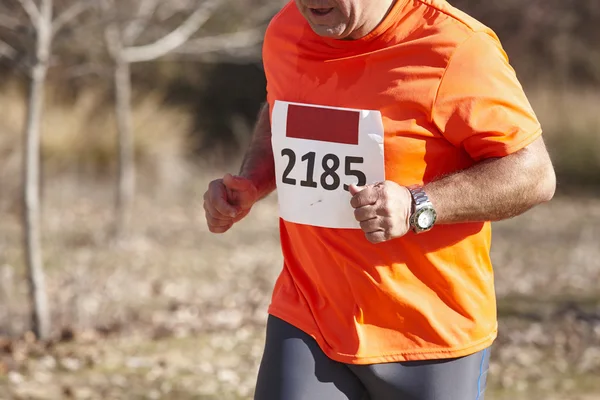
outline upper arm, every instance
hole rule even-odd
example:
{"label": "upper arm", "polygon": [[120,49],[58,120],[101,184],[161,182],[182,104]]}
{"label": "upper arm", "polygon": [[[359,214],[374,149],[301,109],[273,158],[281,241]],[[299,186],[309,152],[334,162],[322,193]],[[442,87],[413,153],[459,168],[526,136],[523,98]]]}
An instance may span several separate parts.
{"label": "upper arm", "polygon": [[513,176],[519,176],[523,179],[528,182],[529,190],[533,191],[539,202],[548,201],[553,197],[556,189],[556,177],[550,156],[545,145],[543,138],[540,136],[531,143],[513,154],[504,158],[509,162],[512,177]]}
{"label": "upper arm", "polygon": [[432,120],[446,139],[454,145],[463,149],[475,160],[505,156],[516,152],[532,144],[541,136],[542,130],[540,124],[508,59],[500,44],[496,39],[485,33],[475,33],[455,50],[439,86],[432,108]]}

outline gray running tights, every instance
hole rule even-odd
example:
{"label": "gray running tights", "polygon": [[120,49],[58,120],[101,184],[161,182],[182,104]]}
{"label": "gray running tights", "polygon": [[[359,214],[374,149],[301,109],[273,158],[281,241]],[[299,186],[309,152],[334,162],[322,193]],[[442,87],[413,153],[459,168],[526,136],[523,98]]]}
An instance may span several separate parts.
{"label": "gray running tights", "polygon": [[489,349],[461,358],[442,360],[403,362],[369,365],[353,365],[341,363],[330,359],[322,352],[313,338],[297,328],[273,316],[269,316],[267,326],[266,343],[259,371],[254,400],[484,400],[484,393],[489,362]]}

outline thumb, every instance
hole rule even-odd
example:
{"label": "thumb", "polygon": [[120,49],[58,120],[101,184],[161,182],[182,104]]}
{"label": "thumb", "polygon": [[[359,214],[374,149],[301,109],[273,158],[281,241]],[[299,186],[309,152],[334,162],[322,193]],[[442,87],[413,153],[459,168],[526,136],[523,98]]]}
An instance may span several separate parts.
{"label": "thumb", "polygon": [[251,189],[253,184],[250,180],[242,177],[232,175],[228,173],[223,177],[223,183],[228,190],[232,190],[242,192],[247,191]]}
{"label": "thumb", "polygon": [[349,187],[349,191],[352,196],[353,196],[362,191],[366,189],[366,187],[364,186],[358,186],[355,184],[351,184]]}

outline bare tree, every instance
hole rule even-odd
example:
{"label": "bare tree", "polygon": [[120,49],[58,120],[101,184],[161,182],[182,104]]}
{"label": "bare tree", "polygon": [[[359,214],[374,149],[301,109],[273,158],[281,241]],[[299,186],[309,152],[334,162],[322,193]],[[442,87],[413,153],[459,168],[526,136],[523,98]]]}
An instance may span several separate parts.
{"label": "bare tree", "polygon": [[226,0],[203,0],[198,5],[194,4],[188,17],[174,29],[148,44],[135,45],[137,40],[147,27],[161,4],[158,0],[139,0],[136,14],[128,23],[120,24],[122,17],[118,12],[115,0],[103,0],[103,9],[109,22],[105,30],[105,36],[108,49],[114,63],[114,76],[113,81],[115,97],[115,111],[118,135],[118,165],[114,231],[116,238],[121,237],[129,232],[131,215],[136,187],[134,136],[131,114],[132,103],[131,64],[136,63],[153,61],[179,50],[183,53],[199,54],[238,47],[246,47],[259,42],[262,38],[257,29],[247,32],[197,39],[203,42],[189,41],[195,33],[202,28],[220,5],[224,4]]}
{"label": "bare tree", "polygon": [[[41,121],[43,113],[44,89],[50,59],[53,34],[82,12],[85,7],[83,1],[76,3],[69,7],[53,22],[53,0],[41,0],[37,3],[33,0],[16,0],[26,15],[34,37],[33,50],[29,57],[25,72],[29,79],[27,102],[27,109],[24,133],[23,181],[23,231],[25,256],[32,315],[32,328],[38,338],[45,339],[49,337],[51,329],[50,316],[46,290],[42,255],[40,217],[40,149]],[[6,29],[16,29],[21,26],[20,21],[9,15],[1,15],[0,24]],[[17,52],[14,48],[3,42],[5,57],[14,58]]]}

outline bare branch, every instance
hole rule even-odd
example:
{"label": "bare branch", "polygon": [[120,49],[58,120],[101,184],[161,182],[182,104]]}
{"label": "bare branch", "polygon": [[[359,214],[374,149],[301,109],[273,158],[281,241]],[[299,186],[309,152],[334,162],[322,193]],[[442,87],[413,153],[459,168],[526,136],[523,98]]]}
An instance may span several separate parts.
{"label": "bare branch", "polygon": [[174,51],[174,53],[181,54],[200,54],[221,51],[252,47],[262,42],[264,36],[263,29],[256,28],[251,30],[237,32],[233,33],[195,39],[183,45]]}
{"label": "bare branch", "polygon": [[36,28],[37,30],[38,21],[40,17],[40,11],[38,7],[36,5],[33,0],[18,0],[24,10],[27,14],[32,23]]}
{"label": "bare branch", "polygon": [[9,15],[4,14],[0,14],[0,26],[1,28],[5,28],[9,30],[13,30],[20,26],[20,23],[18,19],[14,18]]}
{"label": "bare branch", "polygon": [[114,15],[110,15],[115,11],[115,3],[111,0],[101,0],[100,5],[101,10],[105,14],[104,17],[109,17],[109,23],[105,26],[104,33],[104,38],[107,49],[111,57],[116,61],[122,58],[121,30],[120,29]]}
{"label": "bare branch", "polygon": [[169,2],[162,2],[157,8],[156,12],[157,16],[161,22],[163,22],[171,18],[178,13],[184,8],[182,2],[171,1]]}
{"label": "bare branch", "polygon": [[122,45],[121,34],[118,27],[115,23],[111,23],[105,28],[104,32],[105,42],[107,46],[108,51],[110,55],[114,60],[118,60],[122,59]]}
{"label": "bare branch", "polygon": [[205,0],[202,4],[195,12],[190,15],[186,21],[182,23],[179,27],[162,38],[151,44],[141,46],[125,48],[123,51],[124,58],[129,62],[141,62],[154,60],[167,54],[184,44],[212,15],[217,6],[222,4],[223,0]]}
{"label": "bare branch", "polygon": [[39,19],[36,25],[37,34],[36,45],[36,56],[39,62],[48,63],[51,51],[52,32],[53,6],[53,0],[41,0],[39,11]]}
{"label": "bare branch", "polygon": [[7,58],[13,60],[14,60],[17,54],[17,50],[13,48],[13,47],[1,40],[0,41],[0,58]]}
{"label": "bare branch", "polygon": [[82,0],[76,2],[69,7],[57,17],[54,21],[52,25],[52,29],[53,33],[59,32],[64,26],[72,21],[88,9],[92,5],[90,1]]}
{"label": "bare branch", "polygon": [[264,21],[268,19],[270,20],[273,15],[275,15],[280,8],[281,10],[281,5],[275,2],[268,1],[260,7],[250,14],[250,18],[247,18],[251,21]]}
{"label": "bare branch", "polygon": [[128,44],[133,43],[146,28],[152,16],[155,12],[160,0],[140,0],[139,6],[136,18],[125,28],[123,35],[123,41]]}

